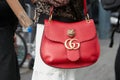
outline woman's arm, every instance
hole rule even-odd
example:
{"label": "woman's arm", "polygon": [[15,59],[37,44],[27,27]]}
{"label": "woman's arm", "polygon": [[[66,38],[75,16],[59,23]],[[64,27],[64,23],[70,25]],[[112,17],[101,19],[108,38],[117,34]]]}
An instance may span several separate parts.
{"label": "woman's arm", "polygon": [[[11,10],[7,2],[5,1],[7,0],[0,0],[0,14],[4,14],[4,16],[6,12],[7,13],[11,11]],[[22,1],[24,0],[20,0],[21,5],[24,6],[25,6],[24,2]]]}
{"label": "woman's arm", "polygon": [[23,27],[27,27],[31,25],[32,25],[33,22],[32,21],[28,16],[20,3],[19,0],[6,0],[6,1],[15,14],[17,17],[20,23]]}

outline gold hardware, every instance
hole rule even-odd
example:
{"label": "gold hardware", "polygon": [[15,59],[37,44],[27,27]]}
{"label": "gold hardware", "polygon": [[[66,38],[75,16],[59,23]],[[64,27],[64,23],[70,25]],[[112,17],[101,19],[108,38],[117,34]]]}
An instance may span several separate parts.
{"label": "gold hardware", "polygon": [[72,38],[75,36],[75,30],[74,29],[70,29],[67,31],[67,35]]}
{"label": "gold hardware", "polygon": [[77,39],[67,39],[64,43],[65,48],[67,48],[69,50],[75,50],[80,48],[80,44]]}
{"label": "gold hardware", "polygon": [[53,16],[53,12],[54,6],[51,6],[50,9],[49,21],[50,22],[51,21]]}
{"label": "gold hardware", "polygon": [[49,23],[52,19],[52,13],[49,17]]}
{"label": "gold hardware", "polygon": [[88,13],[85,18],[86,21],[89,22],[90,18]]}

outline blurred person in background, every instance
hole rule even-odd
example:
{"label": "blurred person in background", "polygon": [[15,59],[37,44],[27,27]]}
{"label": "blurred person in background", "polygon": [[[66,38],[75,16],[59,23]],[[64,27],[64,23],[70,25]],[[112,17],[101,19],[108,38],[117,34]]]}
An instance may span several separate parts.
{"label": "blurred person in background", "polygon": [[[18,24],[18,20],[17,17],[16,17],[7,3],[6,0],[0,0],[0,80],[20,80],[20,76],[18,64],[17,59],[16,53],[14,47],[14,35],[16,28]],[[21,1],[22,3],[22,0]]]}

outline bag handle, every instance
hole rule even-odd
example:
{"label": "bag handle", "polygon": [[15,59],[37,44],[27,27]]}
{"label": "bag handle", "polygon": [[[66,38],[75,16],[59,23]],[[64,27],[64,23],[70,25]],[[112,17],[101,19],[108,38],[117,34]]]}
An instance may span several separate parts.
{"label": "bag handle", "polygon": [[[86,0],[83,0],[83,10],[85,18],[85,20],[89,21],[89,17],[88,13],[87,4]],[[49,21],[53,20],[52,19],[54,6],[51,6],[50,11]]]}

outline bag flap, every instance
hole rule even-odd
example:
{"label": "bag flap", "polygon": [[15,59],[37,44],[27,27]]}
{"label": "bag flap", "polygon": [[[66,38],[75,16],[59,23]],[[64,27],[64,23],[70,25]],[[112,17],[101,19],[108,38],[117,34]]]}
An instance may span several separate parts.
{"label": "bag flap", "polygon": [[64,43],[65,41],[66,40],[70,38],[67,34],[67,31],[73,29],[75,32],[75,36],[73,38],[77,39],[80,43],[81,42],[92,39],[95,37],[96,37],[96,31],[94,22],[91,18],[91,20],[89,20],[89,22],[85,20],[78,22],[70,23],[66,23],[57,21],[53,21],[53,19],[50,23],[48,20],[45,20],[45,27],[44,34],[46,37],[47,38],[50,40],[59,42]]}

